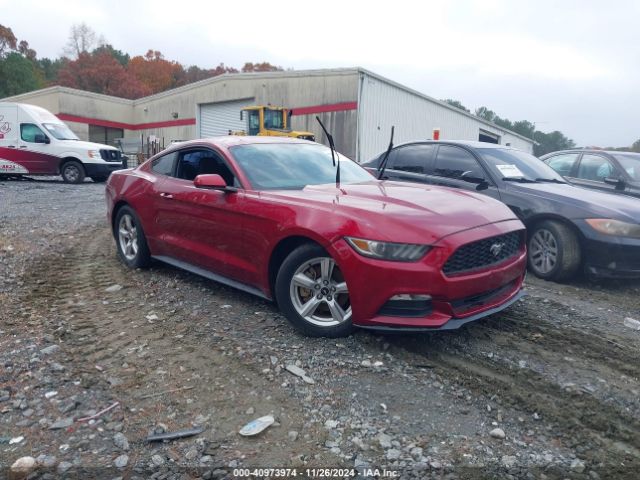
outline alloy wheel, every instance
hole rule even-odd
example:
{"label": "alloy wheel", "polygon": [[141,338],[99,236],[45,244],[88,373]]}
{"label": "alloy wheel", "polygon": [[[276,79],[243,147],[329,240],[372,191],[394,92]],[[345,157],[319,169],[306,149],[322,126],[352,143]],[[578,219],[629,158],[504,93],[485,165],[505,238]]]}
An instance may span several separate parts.
{"label": "alloy wheel", "polygon": [[339,268],[331,257],[317,257],[303,263],[295,272],[291,278],[290,287],[290,295],[292,303],[298,314],[311,324],[323,327],[332,327],[349,321],[352,311],[346,282]]}
{"label": "alloy wheel", "polygon": [[118,230],[118,236],[120,248],[125,258],[129,261],[131,261],[135,259],[138,253],[138,235],[135,222],[132,216],[128,214],[124,214],[120,219]]}
{"label": "alloy wheel", "polygon": [[530,240],[530,257],[533,267],[542,274],[547,274],[555,268],[558,260],[558,244],[556,239],[552,232],[546,229],[538,229]]}

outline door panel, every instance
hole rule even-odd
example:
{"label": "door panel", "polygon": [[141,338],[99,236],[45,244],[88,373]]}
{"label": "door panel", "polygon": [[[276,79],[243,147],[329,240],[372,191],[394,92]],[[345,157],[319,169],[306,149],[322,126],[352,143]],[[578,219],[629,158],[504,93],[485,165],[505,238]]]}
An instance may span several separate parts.
{"label": "door panel", "polygon": [[33,174],[57,174],[60,160],[58,156],[52,154],[53,148],[50,144],[36,142],[36,136],[48,137],[42,129],[36,125],[31,123],[20,123],[20,136],[18,140],[18,149],[22,154],[19,153],[26,168]]}
{"label": "door panel", "polygon": [[584,153],[578,166],[575,178],[570,178],[574,184],[585,187],[610,192],[614,192],[616,189],[615,185],[611,185],[604,182],[604,179],[610,177],[617,178],[621,178],[622,174],[616,168],[610,160],[603,156],[594,154],[588,154]]}

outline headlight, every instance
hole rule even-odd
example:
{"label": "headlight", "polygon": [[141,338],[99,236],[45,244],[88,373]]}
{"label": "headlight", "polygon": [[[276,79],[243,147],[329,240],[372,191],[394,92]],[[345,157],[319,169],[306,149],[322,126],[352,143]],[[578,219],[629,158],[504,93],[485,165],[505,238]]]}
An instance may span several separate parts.
{"label": "headlight", "polygon": [[424,256],[430,248],[428,245],[397,243],[384,242],[350,237],[345,237],[348,243],[361,255],[368,257],[386,260],[406,262],[413,262],[418,260]]}
{"label": "headlight", "polygon": [[101,158],[101,154],[100,154],[99,150],[88,150],[88,157],[91,158]]}
{"label": "headlight", "polygon": [[611,219],[586,219],[586,222],[595,230],[603,234],[635,238],[640,238],[640,224],[629,223]]}

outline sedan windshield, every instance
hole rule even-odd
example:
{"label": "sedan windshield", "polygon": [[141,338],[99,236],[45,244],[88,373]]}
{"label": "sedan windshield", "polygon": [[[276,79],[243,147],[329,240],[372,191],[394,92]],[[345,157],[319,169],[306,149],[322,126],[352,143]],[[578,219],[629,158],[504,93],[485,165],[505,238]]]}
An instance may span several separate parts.
{"label": "sedan windshield", "polygon": [[[282,144],[258,144],[242,145],[231,147],[231,152],[237,162],[247,176],[253,187],[258,190],[289,189],[302,189],[306,186],[335,183],[336,167],[333,166],[330,149],[324,146],[310,143],[305,144],[291,143]],[[369,173],[350,159],[338,154],[340,158],[341,176],[341,183],[348,184],[372,181],[372,177]]]}
{"label": "sedan windshield", "polygon": [[49,133],[59,140],[80,140],[65,124],[44,123],[43,125]]}
{"label": "sedan windshield", "polygon": [[504,180],[542,182],[566,183],[563,178],[550,167],[532,155],[518,150],[512,149],[483,148],[478,150],[482,157],[487,163],[492,173],[500,178]]}
{"label": "sedan windshield", "polygon": [[631,178],[636,181],[640,181],[640,154],[634,154],[630,153],[628,154],[616,154],[615,156],[618,161]]}

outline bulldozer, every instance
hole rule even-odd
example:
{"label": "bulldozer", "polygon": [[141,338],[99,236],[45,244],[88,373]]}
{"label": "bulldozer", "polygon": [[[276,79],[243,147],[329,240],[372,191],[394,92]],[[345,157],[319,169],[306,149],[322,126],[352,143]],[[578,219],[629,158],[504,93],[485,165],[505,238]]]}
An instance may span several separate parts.
{"label": "bulldozer", "polygon": [[281,107],[257,105],[243,108],[240,112],[240,119],[244,121],[246,115],[246,130],[238,131],[229,131],[229,135],[279,136],[303,139],[311,141],[315,141],[315,137],[312,132],[300,131],[295,131],[290,128],[291,114],[293,110]]}

